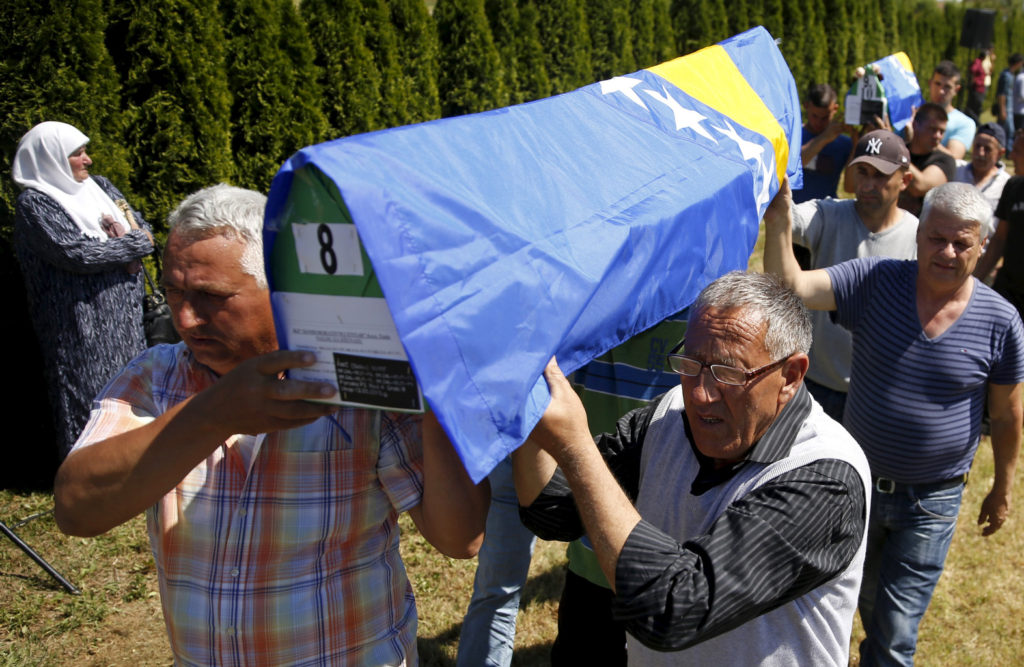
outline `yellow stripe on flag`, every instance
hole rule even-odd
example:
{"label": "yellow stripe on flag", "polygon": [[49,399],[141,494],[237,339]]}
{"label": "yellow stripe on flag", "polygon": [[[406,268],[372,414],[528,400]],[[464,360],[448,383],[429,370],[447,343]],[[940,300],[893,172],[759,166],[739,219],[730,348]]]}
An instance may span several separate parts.
{"label": "yellow stripe on flag", "polygon": [[722,46],[714,45],[690,54],[647,69],[651,72],[659,75],[691,96],[747,128],[762,135],[774,146],[777,175],[780,183],[785,176],[789,153],[789,145],[784,131],[767,107],[747,81]]}
{"label": "yellow stripe on flag", "polygon": [[913,74],[914,71],[912,64],[908,56],[905,52],[900,51],[894,54],[893,55],[898,62],[907,70]]}

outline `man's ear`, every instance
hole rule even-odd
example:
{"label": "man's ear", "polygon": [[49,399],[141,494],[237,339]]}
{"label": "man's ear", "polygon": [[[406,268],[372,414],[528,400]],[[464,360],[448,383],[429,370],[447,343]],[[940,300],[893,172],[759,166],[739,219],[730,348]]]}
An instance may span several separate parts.
{"label": "man's ear", "polygon": [[909,186],[913,178],[913,176],[910,170],[906,169],[904,172],[902,179],[902,183],[900,189],[901,192],[906,190]]}
{"label": "man's ear", "polygon": [[785,383],[780,391],[779,401],[780,407],[785,405],[794,397],[802,383],[805,375],[809,366],[809,359],[806,353],[798,352],[791,356],[782,367],[781,372]]}

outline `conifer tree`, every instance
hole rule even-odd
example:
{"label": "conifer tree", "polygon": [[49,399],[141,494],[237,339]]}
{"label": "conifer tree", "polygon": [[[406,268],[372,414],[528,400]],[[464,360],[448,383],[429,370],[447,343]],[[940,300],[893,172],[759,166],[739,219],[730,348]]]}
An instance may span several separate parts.
{"label": "conifer tree", "polygon": [[373,57],[377,70],[380,74],[380,121],[383,127],[393,127],[415,122],[407,103],[413,97],[412,82],[408,80],[402,67],[396,32],[392,22],[391,9],[387,0],[362,0],[362,22],[364,30],[366,45]]}
{"label": "conifer tree", "polygon": [[410,122],[421,122],[438,118],[441,114],[438,87],[439,47],[435,25],[422,0],[391,0],[392,21],[395,27],[404,75],[410,82],[413,97],[405,102],[410,114]]}
{"label": "conifer tree", "polygon": [[635,63],[635,69],[650,67],[661,62],[655,41],[655,19],[654,0],[631,0],[629,4],[629,14],[631,18],[632,40],[632,50]]}
{"label": "conifer tree", "polygon": [[367,47],[361,16],[360,0],[303,0],[299,9],[306,22],[316,55],[316,63],[321,73],[320,87],[324,97],[324,110],[333,138],[379,129],[383,126],[381,120],[381,76],[374,62],[373,55]]}
{"label": "conifer tree", "polygon": [[188,193],[221,181],[230,181],[234,175],[230,149],[230,121],[231,95],[227,84],[221,16],[215,0],[166,0],[157,4],[135,0],[118,5],[111,16],[108,45],[121,72],[126,121],[125,139],[130,151],[132,187],[151,222],[162,226],[168,214]]}
{"label": "conifer tree", "polygon": [[593,69],[592,79],[596,81],[631,72],[636,69],[632,48],[632,30],[629,13],[629,6],[614,0],[588,0],[585,5],[591,45],[591,61]]}
{"label": "conifer tree", "polygon": [[877,0],[877,8],[883,31],[884,55],[888,55],[904,49],[900,46],[899,16],[897,6],[897,2],[890,0]]}
{"label": "conifer tree", "polygon": [[728,18],[723,0],[672,0],[670,11],[680,54],[687,54],[718,42],[730,35]]}
{"label": "conifer tree", "polygon": [[754,25],[754,17],[755,9],[753,5],[755,0],[730,0],[727,9],[728,28],[727,31],[729,37],[744,31]]}
{"label": "conifer tree", "polygon": [[[299,148],[313,143],[324,135],[324,121],[315,87],[315,70],[310,70],[312,50],[305,33],[285,35],[284,29],[289,23],[287,13],[295,19],[295,10],[289,0],[233,0],[223,4],[227,51],[226,66],[232,97],[231,115],[232,131],[231,147],[236,169],[235,182],[240,186],[267,193],[272,178],[286,158]],[[305,72],[292,57],[303,51],[308,61]],[[296,39],[305,40],[305,44],[295,42]]]}
{"label": "conifer tree", "polygon": [[835,28],[827,33],[829,37],[824,48],[830,79],[836,82],[831,84],[834,88],[839,82],[849,82],[850,73],[858,66],[866,63],[854,62],[849,61],[850,35],[854,27],[850,25],[846,0],[824,0],[823,22]]}
{"label": "conifer tree", "polygon": [[482,0],[438,0],[434,12],[440,47],[440,66],[439,85],[442,113],[445,117],[477,112],[505,106],[508,101],[499,55],[493,41]]}
{"label": "conifer tree", "polygon": [[[764,0],[761,12],[761,23],[769,32],[772,36],[778,40],[785,40],[787,34],[783,17],[783,4],[782,0]],[[798,23],[790,27],[796,29],[800,29]]]}
{"label": "conifer tree", "polygon": [[327,120],[322,107],[323,93],[320,86],[321,72],[315,63],[316,53],[306,25],[293,0],[276,0],[280,18],[280,46],[287,60],[290,71],[284,79],[292,100],[289,114],[295,126],[291,131],[294,138],[289,146],[284,146],[289,154],[304,146],[324,141],[329,137]]}
{"label": "conifer tree", "polygon": [[485,9],[492,36],[501,61],[506,89],[509,94],[509,104],[515,104],[526,101],[520,82],[519,61],[519,43],[523,36],[519,33],[520,15],[516,0],[485,0]]}
{"label": "conifer tree", "polygon": [[547,71],[547,60],[540,40],[538,23],[540,19],[539,11],[532,0],[527,0],[519,7],[519,48],[517,54],[519,94],[523,102],[544,98],[552,94],[552,84]]}
{"label": "conifer tree", "polygon": [[672,0],[653,0],[654,49],[654,57],[652,63],[661,63],[683,54],[678,49],[670,8]]}
{"label": "conifer tree", "polygon": [[593,69],[591,61],[591,44],[582,0],[547,0],[537,6],[540,12],[539,29],[540,40],[547,57],[548,72],[555,92],[560,94],[593,82]]}

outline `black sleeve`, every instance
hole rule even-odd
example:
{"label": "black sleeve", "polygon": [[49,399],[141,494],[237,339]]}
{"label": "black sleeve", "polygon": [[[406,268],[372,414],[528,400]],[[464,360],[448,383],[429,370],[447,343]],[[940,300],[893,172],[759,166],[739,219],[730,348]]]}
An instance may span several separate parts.
{"label": "black sleeve", "polygon": [[709,532],[683,544],[642,520],[629,536],[616,564],[614,616],[625,622],[631,635],[655,650],[679,650],[721,634],[810,591],[845,570],[858,549],[864,534],[866,508],[863,485],[852,465],[836,460],[822,460],[778,476],[731,505],[713,524]]}
{"label": "black sleeve", "polygon": [[[643,441],[652,417],[660,400],[656,399],[647,405],[631,411],[617,421],[615,433],[605,433],[595,438],[595,443],[610,470],[631,500],[635,500],[639,484],[640,462]],[[556,468],[555,474],[532,504],[528,507],[520,507],[520,518],[526,527],[543,539],[550,540],[570,541],[581,537],[585,532],[568,484],[561,470]]]}
{"label": "black sleeve", "polygon": [[937,150],[938,154],[932,162],[932,164],[937,164],[944,173],[948,182],[952,182],[954,180],[956,169],[956,163],[955,158],[948,154]]}

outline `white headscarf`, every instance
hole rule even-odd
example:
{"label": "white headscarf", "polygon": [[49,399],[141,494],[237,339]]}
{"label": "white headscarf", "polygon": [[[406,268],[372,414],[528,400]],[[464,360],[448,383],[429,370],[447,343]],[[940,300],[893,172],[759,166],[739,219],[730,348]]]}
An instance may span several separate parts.
{"label": "white headscarf", "polygon": [[55,199],[68,214],[84,235],[103,240],[109,238],[101,225],[102,216],[107,213],[123,225],[124,230],[130,229],[127,220],[119,208],[90,176],[82,182],[75,181],[68,158],[79,148],[88,143],[89,139],[80,131],[67,123],[48,121],[37,125],[27,132],[19,142],[12,168],[13,180],[21,187],[35,189]]}

